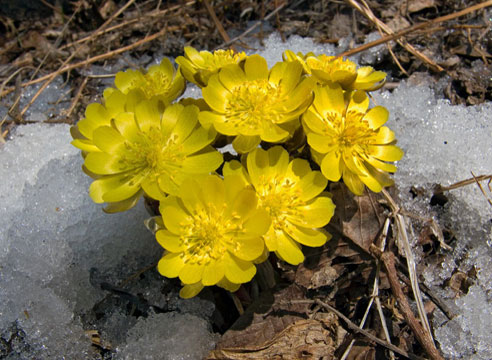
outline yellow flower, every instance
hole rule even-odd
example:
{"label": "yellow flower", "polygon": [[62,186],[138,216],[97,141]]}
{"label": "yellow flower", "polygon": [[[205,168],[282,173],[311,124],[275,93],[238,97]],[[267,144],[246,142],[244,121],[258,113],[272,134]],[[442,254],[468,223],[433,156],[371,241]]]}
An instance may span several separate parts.
{"label": "yellow flower", "polygon": [[185,82],[180,72],[176,71],[169,59],[163,58],[160,64],[150,66],[145,74],[137,70],[132,69],[117,73],[115,79],[115,85],[124,94],[134,91],[142,93],[143,97],[150,99],[156,98],[160,100],[166,105],[170,103],[183,93],[185,86]]}
{"label": "yellow flower", "polygon": [[381,71],[375,71],[372,67],[368,66],[357,68],[355,63],[347,59],[345,61],[342,57],[328,56],[323,54],[316,56],[312,53],[304,55],[301,53],[296,54],[289,50],[286,50],[283,55],[284,61],[297,61],[301,63],[306,73],[311,74],[316,78],[319,83],[324,84],[331,82],[335,82],[340,84],[344,90],[358,90],[373,91],[379,89],[384,85],[386,77],[385,73]]}
{"label": "yellow flower", "polygon": [[97,103],[92,103],[87,106],[85,113],[85,117],[74,126],[70,130],[73,138],[72,145],[82,150],[84,155],[87,152],[100,151],[93,142],[93,133],[95,129],[101,126],[109,126],[111,122],[118,114],[126,112],[134,112],[136,104],[144,99],[143,94],[135,93],[126,95],[114,88],[107,88],[104,92],[104,105]]}
{"label": "yellow flower", "polygon": [[178,196],[170,196],[161,202],[160,210],[165,228],[156,232],[156,239],[166,252],[158,264],[158,271],[164,276],[171,278],[178,277],[185,286],[180,293],[182,297],[193,297],[205,286],[218,285],[230,291],[236,291],[242,283],[250,281],[257,271],[253,262],[264,253],[264,243],[262,236],[270,227],[270,219],[265,211],[257,208],[257,197],[253,190],[244,186],[239,177],[227,175],[223,180],[215,174],[198,178],[188,178],[182,183]]}
{"label": "yellow flower", "polygon": [[400,160],[403,155],[402,150],[396,146],[395,134],[387,127],[382,126],[388,120],[389,114],[383,106],[377,106],[367,111],[369,104],[369,99],[364,91],[357,91],[345,93],[339,85],[333,84],[315,88],[315,98],[313,104],[303,116],[303,123],[307,136],[308,143],[312,149],[313,157],[320,165],[323,174],[329,181],[338,181],[341,177],[350,190],[357,195],[361,195],[364,190],[364,183],[371,190],[375,192],[381,191],[383,187],[392,185],[393,181],[386,172],[396,172],[396,166],[385,161],[391,162]]}
{"label": "yellow flower", "polygon": [[266,151],[262,149],[256,149],[247,155],[246,163],[247,171],[237,160],[224,164],[224,175],[241,175],[245,182],[251,184],[255,190],[259,200],[259,207],[265,209],[273,221],[268,233],[263,236],[268,250],[273,251],[282,259],[294,265],[301,263],[304,259],[300,244],[315,247],[324,245],[331,235],[321,229],[328,223],[333,215],[335,206],[327,193],[322,193],[328,182],[319,171],[312,171],[307,161],[302,159],[295,159],[289,162],[288,152],[278,145]]}
{"label": "yellow flower", "polygon": [[107,211],[123,211],[134,205],[143,192],[150,197],[158,200],[163,198],[165,194],[176,194],[182,181],[188,176],[198,174],[209,174],[222,164],[222,155],[209,145],[215,138],[216,134],[213,129],[206,130],[200,126],[197,119],[199,111],[196,106],[171,105],[163,111],[157,100],[144,100],[135,106],[135,112],[122,112],[116,115],[109,125],[97,127],[93,132],[93,144],[99,150],[87,154],[84,164],[88,171],[101,176],[92,183],[89,191],[92,198],[96,203],[114,203]]}
{"label": "yellow flower", "polygon": [[300,116],[312,102],[312,88],[314,84],[312,80],[302,77],[302,66],[296,62],[285,62],[277,63],[269,72],[266,60],[258,55],[252,55],[246,59],[243,65],[229,65],[225,67],[217,74],[211,77],[207,86],[202,91],[203,97],[212,110],[201,112],[199,118],[202,125],[206,127],[212,124],[219,133],[230,136],[236,136],[232,143],[237,153],[246,153],[257,147],[261,140],[274,143],[282,142],[288,139],[298,126]]}
{"label": "yellow flower", "polygon": [[203,51],[198,52],[197,50],[191,47],[184,47],[185,56],[177,57],[176,61],[180,66],[180,70],[185,79],[201,87],[207,86],[210,77],[218,72],[223,67],[230,64],[237,64],[247,57],[244,52],[236,53],[232,50],[218,50],[213,52]]}

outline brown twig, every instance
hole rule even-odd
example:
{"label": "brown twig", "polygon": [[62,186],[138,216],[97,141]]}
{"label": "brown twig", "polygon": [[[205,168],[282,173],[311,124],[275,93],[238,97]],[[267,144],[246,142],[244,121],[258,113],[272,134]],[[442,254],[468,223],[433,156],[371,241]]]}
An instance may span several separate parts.
{"label": "brown twig", "polygon": [[371,250],[375,256],[381,259],[387,275],[392,291],[398,302],[399,307],[405,318],[405,319],[421,345],[425,350],[432,360],[444,360],[425,330],[415,317],[406,298],[400,285],[395,264],[395,255],[391,252],[382,252],[375,246],[371,244]]}
{"label": "brown twig", "polygon": [[[407,358],[412,359],[418,360],[422,358],[415,355],[407,352],[388,342],[380,339],[376,337],[367,331],[359,327],[343,314],[333,307],[326,303],[318,299],[315,299],[314,302],[319,305],[328,310],[334,313],[345,322],[350,329],[355,332],[361,334],[365,336],[376,343]],[[311,302],[311,300],[305,300]]]}
{"label": "brown twig", "polygon": [[[482,186],[478,180],[473,173],[472,171],[471,173],[477,185],[484,196],[490,205],[492,206],[492,201],[485,191],[484,190]],[[488,188],[489,186],[489,191],[491,191],[490,187],[490,183],[491,181],[489,179]]]}
{"label": "brown twig", "polygon": [[492,179],[492,175],[481,175],[479,176],[474,176],[471,178],[464,180],[462,180],[453,184],[448,186],[444,186],[440,185],[434,190],[434,194],[440,194],[445,192],[446,191],[452,190],[472,184],[476,183],[476,181],[480,181],[489,180],[489,184]]}
{"label": "brown twig", "polygon": [[[112,31],[117,30],[121,28],[126,28],[130,25],[142,21],[142,17],[149,17],[151,18],[155,17],[159,17],[167,13],[175,10],[180,9],[185,6],[193,5],[197,0],[193,0],[185,3],[173,6],[166,9],[159,10],[155,10],[144,14],[140,17],[133,18],[107,28],[103,29],[99,29],[89,35],[77,40],[67,44],[61,46],[60,50],[82,43],[89,42],[87,41],[93,40],[99,36]],[[178,29],[181,27],[175,27]]]}
{"label": "brown twig", "polygon": [[[148,42],[152,41],[166,33],[167,29],[163,28],[158,32],[152,35],[146,37],[134,43],[121,48],[104,53],[79,62],[74,64],[67,65],[63,67],[52,73],[22,84],[21,86],[24,87],[38,83],[48,79],[52,76],[56,76],[80,67],[85,66],[94,62],[104,60],[112,57],[118,54],[125,52],[141,45]],[[0,97],[4,96],[14,90],[12,89],[6,89],[0,96]]]}
{"label": "brown twig", "polygon": [[350,56],[359,53],[368,49],[390,41],[396,40],[408,34],[424,28],[457,18],[479,10],[486,7],[492,6],[492,0],[490,0],[482,3],[471,6],[457,12],[424,22],[416,24],[394,33],[387,35],[376,40],[349,50],[342,53],[337,56]]}
{"label": "brown twig", "polygon": [[[213,7],[208,0],[203,0],[203,2],[208,12],[216,26],[219,33],[225,42],[230,42],[231,39],[225,30],[222,24],[218,18]],[[230,48],[235,51],[236,51],[234,45],[231,45]]]}
{"label": "brown twig", "polygon": [[85,77],[76,94],[72,101],[70,106],[66,113],[65,117],[68,118],[70,117],[76,106],[88,81],[89,77]]}
{"label": "brown twig", "polygon": [[[233,43],[238,41],[248,34],[250,33],[262,24],[262,20],[258,21],[252,26],[246,30],[241,34],[224,43],[216,48],[216,49],[221,48],[228,46]],[[264,17],[263,21],[267,21],[268,20],[272,17],[274,16],[288,4],[284,3],[280,5],[266,16]]]}

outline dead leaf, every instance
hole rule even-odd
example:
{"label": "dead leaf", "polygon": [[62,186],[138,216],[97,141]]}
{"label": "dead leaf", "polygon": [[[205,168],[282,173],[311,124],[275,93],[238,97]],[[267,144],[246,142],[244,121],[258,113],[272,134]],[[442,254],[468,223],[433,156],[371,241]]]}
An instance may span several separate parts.
{"label": "dead leaf", "polygon": [[216,348],[237,348],[249,346],[256,346],[268,342],[287,327],[296,321],[306,319],[309,308],[309,304],[288,304],[289,300],[294,300],[305,299],[305,290],[294,284],[288,287],[278,291],[265,291],[255,303],[254,301],[232,326],[222,337]]}
{"label": "dead leaf", "polygon": [[256,346],[246,346],[238,348],[222,348],[212,351],[206,359],[219,359],[223,360],[228,359],[234,360],[239,359],[243,360],[250,359],[271,359],[294,360],[307,359],[311,360],[318,359],[333,359],[336,346],[336,335],[337,321],[336,317],[333,313],[328,323],[326,319],[324,322],[315,319],[299,320],[289,325],[282,331],[276,335],[270,340]]}
{"label": "dead leaf", "polygon": [[369,249],[376,239],[380,231],[383,224],[383,215],[384,209],[378,202],[380,195],[370,193],[362,196],[355,196],[348,190],[344,184],[336,183],[331,185],[330,190],[333,195],[333,200],[336,205],[335,215],[330,224],[338,225],[340,233],[364,250],[369,254]]}
{"label": "dead leaf", "polygon": [[401,6],[400,8],[402,13],[404,14],[408,12],[408,13],[412,13],[436,6],[435,1],[435,0],[409,0],[401,2]]}

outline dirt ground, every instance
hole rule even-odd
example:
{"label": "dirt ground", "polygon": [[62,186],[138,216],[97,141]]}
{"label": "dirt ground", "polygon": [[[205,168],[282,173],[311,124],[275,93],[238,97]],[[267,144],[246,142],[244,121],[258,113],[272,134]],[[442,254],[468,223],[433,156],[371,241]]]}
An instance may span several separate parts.
{"label": "dirt ground", "polygon": [[[249,47],[242,41],[252,36],[261,39],[275,30],[284,38],[294,35],[312,38],[321,43],[337,44],[343,39],[350,39],[350,55],[368,50],[360,47],[371,32],[380,31],[389,52],[369,65],[389,73],[386,89],[392,90],[401,81],[409,78],[417,82],[424,78],[440,84],[438,96],[449,99],[452,104],[473,105],[492,100],[492,2],[455,0],[375,1],[338,0],[304,1],[271,0],[267,1],[208,0],[196,1],[128,0],[20,1],[0,0],[0,99],[8,111],[0,120],[2,139],[17,125],[30,122],[25,116],[30,104],[21,106],[18,99],[29,84],[46,84],[59,74],[71,85],[68,108],[62,114],[55,114],[45,122],[75,124],[83,115],[86,106],[100,97],[102,76],[88,76],[88,69],[94,66],[112,66],[125,54],[135,59],[159,56],[176,57],[183,54],[184,45],[210,50],[232,46],[239,50]],[[286,266],[272,258],[260,271],[267,279],[258,286],[243,286],[233,299],[218,290],[216,297],[217,308],[224,310],[221,322],[214,324],[215,330],[223,334],[217,350],[210,354],[211,359],[266,359],[284,351],[282,358],[322,359],[328,348],[333,357],[340,358],[351,342],[355,340],[349,359],[367,359],[384,358],[389,345],[384,339],[384,331],[376,315],[370,316],[364,332],[353,327],[363,319],[374,277],[374,259],[381,259],[383,267],[379,288],[385,315],[391,319],[393,351],[403,358],[425,356],[438,359],[438,353],[432,354],[432,344],[421,343],[426,331],[421,327],[410,326],[407,311],[394,304],[412,298],[408,271],[395,250],[381,254],[374,248],[373,239],[381,239],[385,211],[392,210],[390,200],[381,196],[364,196],[355,201],[344,188],[330,188],[343,210],[329,228],[336,238],[323,253],[307,254],[307,261],[299,267]],[[427,227],[420,235],[422,249],[428,257],[435,256],[443,245]],[[461,274],[449,282],[457,294],[465,292],[474,274]],[[443,306],[431,293],[426,293],[434,302],[425,309],[430,315],[435,306]],[[452,234],[443,230],[444,243],[452,242]],[[434,201],[447,201],[441,193],[436,193]],[[105,347],[95,343],[103,354]]]}

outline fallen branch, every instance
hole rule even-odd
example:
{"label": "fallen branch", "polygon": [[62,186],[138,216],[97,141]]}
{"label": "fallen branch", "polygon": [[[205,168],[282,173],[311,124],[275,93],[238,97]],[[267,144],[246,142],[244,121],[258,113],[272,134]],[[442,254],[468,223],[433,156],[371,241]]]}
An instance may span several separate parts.
{"label": "fallen branch", "polygon": [[375,246],[371,244],[371,250],[374,255],[382,261],[393,293],[397,300],[400,309],[404,316],[406,321],[414,333],[418,341],[425,350],[432,360],[444,360],[432,341],[429,337],[427,332],[418,321],[415,317],[406,298],[400,285],[395,264],[395,255],[391,252],[382,252]]}

